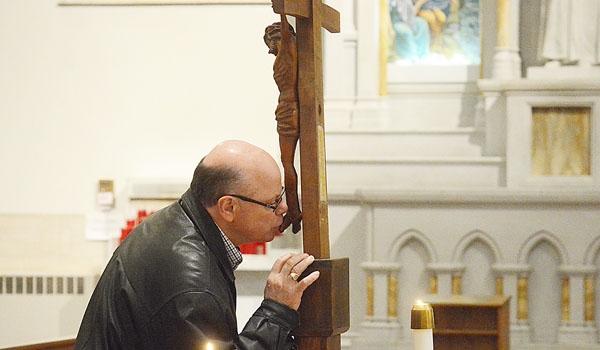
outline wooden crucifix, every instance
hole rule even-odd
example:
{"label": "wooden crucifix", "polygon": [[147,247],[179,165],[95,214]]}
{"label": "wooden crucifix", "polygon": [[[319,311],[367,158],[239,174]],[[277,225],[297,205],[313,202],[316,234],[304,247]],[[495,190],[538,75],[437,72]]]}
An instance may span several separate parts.
{"label": "wooden crucifix", "polygon": [[[339,32],[339,13],[319,0],[272,0],[274,12],[283,15],[288,15],[296,17],[297,70],[297,92],[299,113],[301,178],[303,220],[304,250],[318,258],[330,258],[328,223],[327,192],[325,161],[323,94],[322,59],[322,41],[321,30],[322,26],[334,33]],[[287,24],[286,19],[282,16],[282,26]],[[287,28],[282,28],[282,41]]]}
{"label": "wooden crucifix", "polygon": [[[270,47],[270,52],[278,56],[276,60],[286,60],[297,59],[297,67],[287,67],[284,72],[274,65],[274,76],[280,90],[279,104],[276,113],[284,166],[284,172],[290,210],[294,212],[282,227],[292,224],[295,233],[299,228],[299,221],[302,220],[303,246],[305,252],[314,255],[316,260],[304,274],[317,270],[321,273],[319,279],[304,293],[302,303],[299,310],[301,322],[300,328],[295,334],[300,350],[341,350],[340,335],[349,329],[349,258],[330,259],[325,151],[323,83],[321,27],[333,33],[340,32],[340,17],[337,11],[318,0],[272,0],[273,11],[281,16],[281,47],[293,48],[296,52],[289,53],[273,52],[277,48]],[[290,148],[289,142],[296,142],[299,136],[300,146],[302,214],[296,204],[290,202],[290,193],[295,193],[296,182],[288,180],[296,177],[295,170],[289,170],[289,159],[283,159],[296,147]],[[282,135],[294,128],[287,124],[282,127],[279,113],[286,119],[293,119],[292,114],[297,113],[296,140],[293,133],[287,133],[288,139],[282,142]],[[296,34],[288,46],[283,40],[290,40],[286,15],[296,17]],[[286,91],[286,84],[297,84],[295,96]],[[297,97],[296,113],[293,104],[293,97]]]}

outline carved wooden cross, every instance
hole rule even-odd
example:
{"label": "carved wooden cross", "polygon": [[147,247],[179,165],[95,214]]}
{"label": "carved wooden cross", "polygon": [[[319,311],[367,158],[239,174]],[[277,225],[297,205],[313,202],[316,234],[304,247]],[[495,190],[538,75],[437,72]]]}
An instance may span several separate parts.
{"label": "carved wooden cross", "polygon": [[305,291],[299,311],[302,326],[294,333],[300,350],[341,350],[341,334],[349,329],[349,258],[330,259],[325,148],[321,26],[333,33],[340,32],[340,17],[337,11],[318,0],[272,0],[274,13],[296,16],[296,36],[298,64],[298,83],[301,179],[303,239],[304,252],[311,254],[317,258],[304,274],[308,274],[315,270],[320,272],[320,278]]}
{"label": "carved wooden cross", "polygon": [[272,0],[274,13],[285,14],[296,17],[296,39],[298,51],[298,86],[300,129],[300,142],[301,184],[303,220],[303,243],[304,251],[318,258],[325,259],[330,257],[328,221],[327,186],[325,156],[322,57],[322,43],[321,26],[333,33],[338,33],[340,29],[340,16],[336,10],[324,4],[319,0]]}

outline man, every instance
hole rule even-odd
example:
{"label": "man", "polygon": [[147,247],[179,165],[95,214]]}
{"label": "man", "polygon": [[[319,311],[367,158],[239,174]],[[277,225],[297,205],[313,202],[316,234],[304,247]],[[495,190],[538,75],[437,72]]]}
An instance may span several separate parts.
{"label": "man", "polygon": [[246,243],[273,240],[288,208],[283,198],[280,171],[274,159],[262,149],[241,141],[225,141],[214,148],[197,166],[189,190],[177,201],[159,211],[141,223],[116,250],[106,268],[91,298],[78,334],[75,349],[296,349],[290,333],[300,323],[297,312],[304,290],[320,276],[316,271],[297,282],[298,276],[313,262],[314,257],[304,254],[287,254],[276,260],[269,274],[264,292],[264,301],[248,322],[241,334],[237,332],[236,309],[236,293],[233,272],[243,258],[236,247]]}
{"label": "man", "polygon": [[280,228],[281,233],[291,224],[293,233],[300,231],[302,215],[297,192],[298,178],[294,165],[294,159],[299,136],[298,91],[297,85],[298,77],[297,48],[295,33],[292,26],[288,22],[285,14],[281,14],[281,22],[277,22],[266,27],[263,39],[269,49],[268,53],[276,56],[273,66],[273,76],[280,93],[275,113],[281,156],[281,160],[284,171],[284,178],[287,195],[288,212]]}

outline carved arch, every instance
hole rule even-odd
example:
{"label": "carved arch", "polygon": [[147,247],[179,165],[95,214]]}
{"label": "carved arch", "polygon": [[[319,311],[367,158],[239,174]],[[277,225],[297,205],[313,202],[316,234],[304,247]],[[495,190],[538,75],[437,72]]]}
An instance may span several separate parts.
{"label": "carved arch", "polygon": [[461,238],[456,247],[453,256],[453,261],[458,262],[462,261],[462,257],[464,256],[465,252],[469,246],[473,243],[477,241],[481,242],[491,250],[493,254],[494,262],[498,263],[502,261],[502,256],[499,248],[495,240],[485,232],[478,230],[474,230]]}
{"label": "carved arch", "polygon": [[413,229],[409,229],[398,236],[392,243],[388,252],[388,261],[393,261],[394,257],[398,255],[401,249],[405,246],[411,241],[415,241],[423,245],[426,251],[429,256],[430,262],[437,262],[438,258],[437,253],[431,241],[422,233],[418,231]]}
{"label": "carved arch", "polygon": [[541,242],[546,242],[553,246],[557,250],[562,265],[569,264],[569,260],[566,248],[564,246],[560,240],[556,236],[549,232],[543,230],[537,232],[532,235],[524,242],[519,251],[518,258],[518,262],[521,264],[527,264],[527,259],[532,250]]}
{"label": "carved arch", "polygon": [[596,257],[600,250],[600,236],[598,237],[597,237],[589,244],[584,256],[584,264],[589,265],[594,265],[594,261]]}

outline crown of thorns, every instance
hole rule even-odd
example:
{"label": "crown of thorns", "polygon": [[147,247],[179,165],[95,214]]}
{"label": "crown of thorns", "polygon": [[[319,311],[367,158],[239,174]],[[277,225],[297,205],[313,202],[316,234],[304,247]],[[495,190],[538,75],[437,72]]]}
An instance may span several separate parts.
{"label": "crown of thorns", "polygon": [[[272,36],[272,33],[276,32],[280,32],[281,28],[281,22],[276,22],[270,25],[265,28],[265,37],[268,36]],[[292,35],[294,35],[296,34],[294,29],[292,25],[290,24],[289,23],[289,28]]]}

